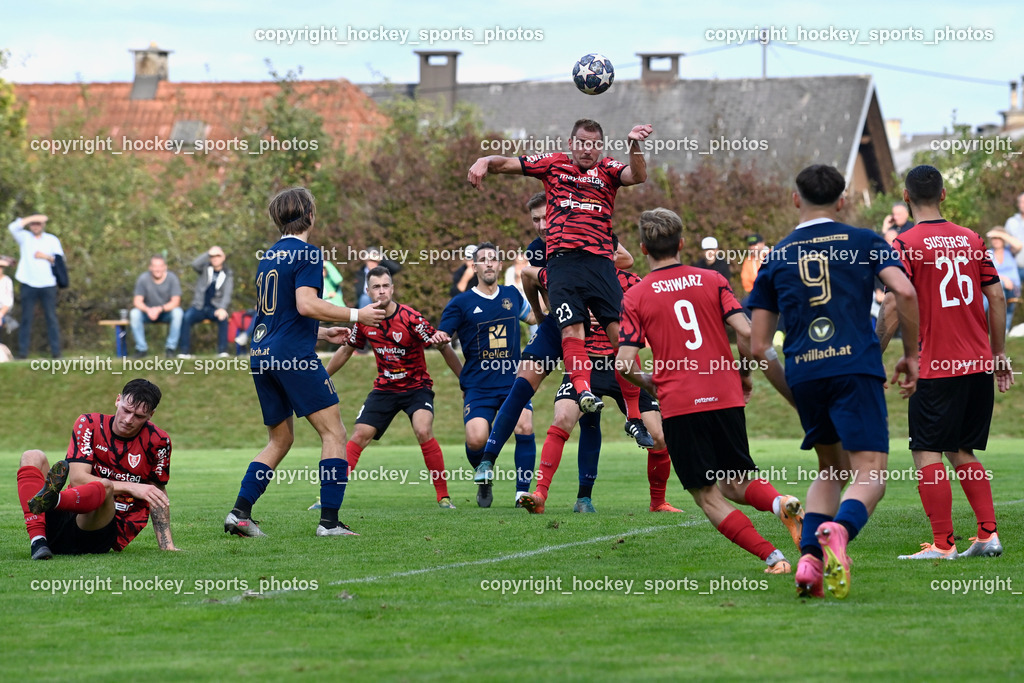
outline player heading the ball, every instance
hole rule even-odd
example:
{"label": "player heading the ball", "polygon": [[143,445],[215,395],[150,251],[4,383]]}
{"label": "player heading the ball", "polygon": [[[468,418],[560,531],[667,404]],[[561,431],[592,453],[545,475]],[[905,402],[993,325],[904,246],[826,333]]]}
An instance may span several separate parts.
{"label": "player heading the ball", "polygon": [[[601,125],[594,120],[580,119],[573,126],[568,142],[571,154],[560,153],[514,157],[491,156],[479,158],[470,168],[467,181],[479,189],[487,173],[520,174],[540,179],[544,184],[546,201],[548,292],[552,312],[561,331],[562,354],[582,411],[587,413],[598,412],[604,405],[590,388],[591,365],[584,344],[584,326],[592,313],[605,330],[613,346],[618,347],[619,318],[622,296],[612,259],[615,252],[611,225],[617,188],[646,182],[647,169],[640,143],[653,133],[650,124],[635,125],[629,133],[629,165],[602,155],[604,135]],[[627,402],[627,419],[639,419],[638,392],[616,372]]]}

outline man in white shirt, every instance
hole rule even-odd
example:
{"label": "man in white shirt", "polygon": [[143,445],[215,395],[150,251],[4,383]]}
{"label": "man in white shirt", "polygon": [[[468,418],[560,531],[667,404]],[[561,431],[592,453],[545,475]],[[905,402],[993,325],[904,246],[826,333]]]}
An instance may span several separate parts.
{"label": "man in white shirt", "polygon": [[[1024,193],[1020,193],[1017,197],[1018,212],[1006,220],[1004,227],[1004,231],[1008,233],[1017,240],[1024,241]],[[1015,257],[1019,273],[1024,280],[1024,249],[1017,245],[1015,249],[1013,244],[1007,242],[1006,246]]]}
{"label": "man in white shirt", "polygon": [[48,340],[52,356],[57,359],[61,356],[60,333],[56,312],[57,284],[52,268],[57,256],[63,257],[64,253],[59,239],[45,230],[48,217],[40,213],[28,216],[17,218],[9,224],[8,228],[19,247],[21,253],[14,278],[19,282],[22,307],[18,352],[17,357],[21,359],[27,358],[31,339],[32,323],[37,303],[42,307],[46,322]]}
{"label": "man in white shirt", "polygon": [[4,273],[5,269],[12,265],[13,261],[4,256],[0,256],[0,329],[6,328],[8,332],[12,331],[11,326],[12,319],[9,315],[10,311],[13,306],[13,282],[10,277]]}

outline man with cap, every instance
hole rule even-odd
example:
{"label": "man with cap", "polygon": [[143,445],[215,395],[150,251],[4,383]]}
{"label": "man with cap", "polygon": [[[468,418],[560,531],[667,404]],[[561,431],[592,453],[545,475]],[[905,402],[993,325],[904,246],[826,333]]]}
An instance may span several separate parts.
{"label": "man with cap", "polygon": [[703,256],[692,263],[693,267],[706,269],[715,271],[722,275],[727,281],[731,279],[731,273],[729,265],[725,259],[719,257],[719,245],[717,239],[712,236],[707,236],[701,242],[701,248],[703,250]]}
{"label": "man with cap", "polygon": [[474,261],[474,257],[477,247],[471,244],[466,246],[462,251],[464,258],[463,264],[453,272],[452,279],[452,285],[450,289],[449,296],[454,297],[478,285],[478,280],[473,265]]}
{"label": "man with cap", "polygon": [[198,275],[191,307],[184,312],[180,344],[179,358],[191,358],[191,328],[197,323],[207,320],[215,321],[218,327],[217,350],[219,357],[227,357],[229,309],[233,290],[233,271],[225,266],[226,254],[220,246],[212,246],[192,262],[192,266]]}

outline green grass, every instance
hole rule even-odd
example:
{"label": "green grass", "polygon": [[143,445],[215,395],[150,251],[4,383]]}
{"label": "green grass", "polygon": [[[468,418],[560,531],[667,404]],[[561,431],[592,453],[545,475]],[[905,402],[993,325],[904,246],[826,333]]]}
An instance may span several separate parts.
{"label": "green grass", "polygon": [[[476,508],[474,484],[460,479],[449,484],[458,511],[438,510],[430,484],[364,481],[351,483],[341,515],[362,537],[315,539],[316,514],[305,510],[318,493],[306,476],[318,459],[318,441],[308,425],[298,423],[296,447],[280,468],[300,477],[291,484],[273,484],[255,510],[270,538],[255,540],[226,537],[221,526],[249,461],[265,439],[250,378],[242,371],[225,370],[208,375],[144,372],[165,390],[155,421],[175,440],[171,471],[172,529],[181,553],[161,553],[148,529],[121,554],[32,562],[13,482],[20,450],[40,446],[54,459],[64,453],[73,419],[82,411],[107,410],[129,374],[50,375],[15,362],[0,366],[5,416],[0,466],[0,556],[3,561],[0,679],[213,680],[239,675],[264,680],[337,673],[366,679],[507,680],[517,679],[676,680],[683,678],[1005,678],[1024,674],[1018,653],[1022,598],[1008,591],[952,593],[933,589],[933,581],[999,580],[1024,591],[1021,512],[1024,475],[1018,466],[1024,432],[1020,386],[997,398],[992,440],[983,460],[994,473],[992,484],[1006,554],[999,559],[906,563],[894,559],[930,536],[913,481],[894,480],[864,533],[852,544],[853,590],[848,601],[795,599],[791,576],[765,576],[762,564],[715,533],[673,477],[668,499],[686,511],[680,515],[648,514],[644,455],[621,436],[621,417],[608,415],[593,516],[571,513],[575,492],[575,439],[569,443],[544,516],[530,516],[511,507],[513,484],[500,482],[490,511]],[[773,480],[779,490],[804,495],[808,483],[797,475],[813,461],[797,448],[797,418],[760,378],[747,413],[752,453],[763,469],[785,470],[791,483]],[[428,356],[438,393],[436,431],[450,469],[466,477],[458,387],[436,354]],[[423,462],[406,420],[397,418],[383,443],[369,447],[359,469],[407,471],[418,482]],[[349,428],[375,373],[370,357],[355,357],[335,380]],[[892,470],[910,467],[906,445],[905,406],[890,389]],[[748,510],[758,529],[796,560],[787,532],[771,515]],[[531,579],[561,581],[561,590],[507,592],[481,589],[481,581],[522,582]],[[954,484],[954,519],[962,550],[973,531],[973,516],[958,485]],[[101,579],[91,596],[81,586],[65,595],[32,589],[32,581]],[[554,381],[547,381],[536,401],[538,449],[548,425]],[[631,592],[574,590],[573,581],[607,579],[634,582]],[[180,580],[192,596],[161,589],[123,590],[124,584],[157,578]],[[295,581],[308,588],[245,598],[243,586],[259,590],[260,580]],[[694,590],[645,591],[644,581],[686,581]],[[707,594],[713,580],[736,588]],[[205,595],[195,589],[210,581],[223,583]],[[509,446],[498,467],[512,462]]]}
{"label": "green grass", "polygon": [[[544,516],[532,516],[511,507],[512,482],[498,483],[492,510],[476,508],[473,483],[455,480],[450,486],[458,511],[439,511],[430,485],[364,481],[350,485],[341,518],[364,535],[357,538],[314,538],[317,513],[306,511],[318,488],[305,481],[272,485],[255,510],[270,537],[256,541],[223,535],[222,524],[252,451],[191,449],[174,453],[170,490],[174,539],[184,552],[162,553],[148,529],[121,554],[32,562],[12,483],[0,506],[0,551],[5,571],[0,607],[9,616],[0,630],[0,678],[206,680],[242,675],[266,681],[328,672],[369,679],[510,680],[519,678],[620,680],[783,676],[790,678],[935,677],[937,661],[946,676],[980,679],[1024,674],[1018,656],[1022,598],[1007,592],[954,594],[932,589],[932,581],[1003,578],[1023,590],[1020,507],[1024,476],[1016,466],[1021,440],[999,440],[987,455],[1006,553],[1002,558],[901,564],[895,558],[929,536],[913,483],[894,481],[864,534],[852,544],[853,589],[847,601],[795,599],[791,576],[765,576],[760,562],[729,543],[708,525],[674,479],[668,499],[686,511],[678,516],[647,513],[643,452],[620,444],[604,450],[595,498],[597,515],[572,514],[576,483],[571,443]],[[376,445],[366,451],[360,468],[408,470],[416,480],[423,465],[417,448]],[[810,462],[790,440],[762,440],[753,445],[760,466],[793,473]],[[184,591],[218,581],[234,584],[191,596],[168,590],[124,590],[124,583],[157,578],[184,581]],[[481,582],[529,580],[561,581],[561,591],[506,593],[481,589]],[[79,589],[60,596],[32,588],[32,580],[102,579],[91,596]],[[758,529],[792,557],[796,557],[785,529],[770,514],[749,512]],[[260,579],[297,582],[310,589],[270,593],[264,598],[242,598],[244,585],[258,590]],[[631,592],[574,590],[573,581],[607,579],[635,582]],[[973,516],[954,484],[954,520],[959,535],[972,535]],[[301,473],[319,457],[313,448],[292,452],[281,468]],[[686,579],[693,590],[668,590],[656,596],[643,582]],[[0,480],[13,482],[16,453],[0,453]],[[457,444],[445,443],[448,467],[466,470]],[[775,481],[780,490],[802,493],[807,485]],[[907,467],[909,455],[893,455],[892,469]],[[735,588],[707,594],[713,580]],[[828,674],[817,655],[829,652]]]}

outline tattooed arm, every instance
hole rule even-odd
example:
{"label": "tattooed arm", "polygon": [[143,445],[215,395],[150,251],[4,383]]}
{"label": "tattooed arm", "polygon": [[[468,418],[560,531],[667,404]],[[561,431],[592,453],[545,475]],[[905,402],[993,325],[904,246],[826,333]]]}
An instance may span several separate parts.
{"label": "tattooed arm", "polygon": [[[174,544],[171,536],[169,506],[169,504],[165,506],[151,505],[151,519],[153,527],[158,543],[159,549],[174,551],[179,550]],[[163,484],[156,487],[166,493]]]}

